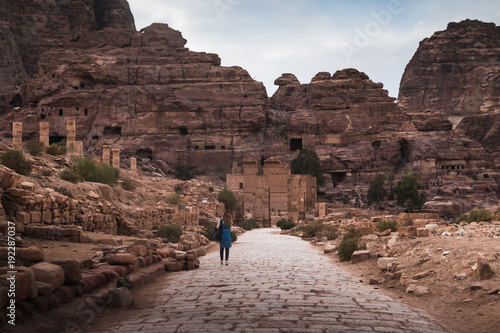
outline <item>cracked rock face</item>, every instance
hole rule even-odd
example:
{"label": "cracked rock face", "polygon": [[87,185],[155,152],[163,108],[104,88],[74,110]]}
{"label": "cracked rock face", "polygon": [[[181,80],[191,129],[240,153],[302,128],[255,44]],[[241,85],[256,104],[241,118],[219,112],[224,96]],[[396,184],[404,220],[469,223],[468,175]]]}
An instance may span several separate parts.
{"label": "cracked rock face", "polygon": [[474,20],[466,20],[459,23],[449,23],[447,30],[435,32],[432,37],[424,39],[420,44],[415,54],[407,66],[401,81],[398,102],[403,111],[413,113],[428,110],[443,113],[450,117],[460,117],[483,114],[498,113],[500,109],[499,88],[500,90],[500,28],[493,23],[486,23]]}

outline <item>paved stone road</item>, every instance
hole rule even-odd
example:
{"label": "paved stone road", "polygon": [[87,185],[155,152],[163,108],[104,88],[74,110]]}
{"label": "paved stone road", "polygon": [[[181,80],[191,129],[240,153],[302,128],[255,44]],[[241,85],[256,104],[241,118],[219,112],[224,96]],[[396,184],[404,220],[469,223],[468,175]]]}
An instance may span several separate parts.
{"label": "paved stone road", "polygon": [[339,270],[330,259],[308,243],[294,237],[279,235],[277,229],[261,229],[243,234],[232,247],[229,266],[221,266],[217,251],[202,258],[201,269],[170,274],[154,282],[157,292],[153,300],[146,308],[131,311],[125,320],[118,322],[106,322],[102,320],[88,332],[281,332],[446,332],[422,312],[411,308],[384,295],[379,291],[364,285],[346,273]]}

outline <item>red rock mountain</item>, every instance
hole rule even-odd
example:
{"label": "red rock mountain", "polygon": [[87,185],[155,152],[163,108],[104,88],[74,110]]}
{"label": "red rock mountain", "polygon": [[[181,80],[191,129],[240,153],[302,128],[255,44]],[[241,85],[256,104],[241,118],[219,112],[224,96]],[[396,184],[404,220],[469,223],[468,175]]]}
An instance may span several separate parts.
{"label": "red rock mountain", "polygon": [[[172,165],[185,164],[201,167],[212,165],[230,166],[244,158],[266,159],[273,156],[289,162],[301,148],[316,149],[328,178],[325,192],[328,198],[363,206],[369,181],[379,172],[398,175],[410,167],[420,173],[430,199],[427,209],[450,215],[459,213],[475,205],[496,200],[498,171],[491,158],[499,154],[495,102],[499,87],[493,73],[498,70],[498,57],[489,56],[498,27],[473,21],[450,24],[448,30],[422,42],[404,75],[398,105],[380,83],[375,83],[365,74],[353,69],[340,70],[333,74],[325,72],[318,73],[309,84],[301,84],[293,74],[284,74],[274,82],[280,87],[270,99],[262,83],[256,81],[241,67],[222,67],[218,55],[190,51],[181,33],[164,24],[154,24],[137,32],[127,2],[122,0],[58,0],[46,3],[27,0],[9,2],[1,0],[4,5],[0,11],[0,70],[3,74],[0,80],[0,129],[9,140],[12,121],[22,121],[25,140],[38,137],[40,121],[49,122],[51,140],[55,142],[64,138],[67,117],[76,118],[78,140],[83,141],[86,153],[99,154],[103,143],[122,150],[122,162],[126,167],[129,157],[147,158]],[[460,43],[442,42],[471,33],[464,25],[477,27],[475,33]],[[441,89],[441,83],[460,79],[464,86]],[[464,57],[470,62],[467,72],[455,63]],[[448,76],[444,60],[456,77]],[[454,130],[455,116],[462,122]],[[449,104],[461,106],[450,110]],[[450,49],[458,56],[449,56]]]}

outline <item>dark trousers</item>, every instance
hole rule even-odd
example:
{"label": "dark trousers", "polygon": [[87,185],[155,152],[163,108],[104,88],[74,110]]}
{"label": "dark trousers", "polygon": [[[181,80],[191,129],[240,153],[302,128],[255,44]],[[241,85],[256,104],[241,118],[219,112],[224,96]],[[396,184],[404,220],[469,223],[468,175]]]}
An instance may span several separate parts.
{"label": "dark trousers", "polygon": [[221,247],[220,250],[220,258],[222,262],[224,255],[224,249],[225,249],[226,253],[225,251],[225,259],[227,262],[229,255],[229,248],[224,248]]}

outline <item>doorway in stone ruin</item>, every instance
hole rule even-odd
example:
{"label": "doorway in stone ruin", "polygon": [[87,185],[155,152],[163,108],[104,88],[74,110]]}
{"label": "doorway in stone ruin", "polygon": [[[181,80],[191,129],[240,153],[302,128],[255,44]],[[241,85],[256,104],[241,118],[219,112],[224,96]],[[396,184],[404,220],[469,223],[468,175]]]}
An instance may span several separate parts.
{"label": "doorway in stone ruin", "polygon": [[139,149],[136,151],[136,155],[138,159],[146,159],[152,160],[153,158],[153,153],[151,149]]}
{"label": "doorway in stone ruin", "polygon": [[332,172],[331,175],[334,188],[335,188],[341,183],[345,181],[347,177],[347,172],[341,171],[343,172]]}
{"label": "doorway in stone ruin", "polygon": [[292,138],[290,141],[290,150],[293,151],[302,150],[303,145],[302,138]]}
{"label": "doorway in stone ruin", "polygon": [[122,131],[122,127],[118,126],[105,126],[103,130],[103,134],[106,135],[121,135]]}
{"label": "doorway in stone ruin", "polygon": [[49,145],[59,143],[63,143],[64,140],[65,142],[66,137],[64,136],[49,136]]}

